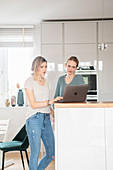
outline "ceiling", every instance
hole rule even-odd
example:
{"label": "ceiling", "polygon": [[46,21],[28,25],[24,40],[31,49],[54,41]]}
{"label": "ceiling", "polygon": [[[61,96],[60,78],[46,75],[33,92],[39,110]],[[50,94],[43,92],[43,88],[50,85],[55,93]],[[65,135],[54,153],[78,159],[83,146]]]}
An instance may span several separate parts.
{"label": "ceiling", "polygon": [[106,18],[113,18],[113,0],[0,0],[0,25],[19,24],[38,24],[40,21],[45,20],[56,20],[61,19],[59,20],[70,19],[85,19],[98,18],[102,18],[102,2],[103,4],[103,17]]}

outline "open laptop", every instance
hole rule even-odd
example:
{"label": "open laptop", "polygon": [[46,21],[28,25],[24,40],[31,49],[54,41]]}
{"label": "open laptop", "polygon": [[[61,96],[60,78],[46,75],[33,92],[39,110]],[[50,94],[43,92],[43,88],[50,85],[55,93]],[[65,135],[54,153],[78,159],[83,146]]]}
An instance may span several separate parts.
{"label": "open laptop", "polygon": [[55,102],[56,103],[72,103],[81,102],[85,102],[88,89],[89,86],[87,85],[76,85],[68,86],[68,84],[65,88],[64,93],[63,100]]}

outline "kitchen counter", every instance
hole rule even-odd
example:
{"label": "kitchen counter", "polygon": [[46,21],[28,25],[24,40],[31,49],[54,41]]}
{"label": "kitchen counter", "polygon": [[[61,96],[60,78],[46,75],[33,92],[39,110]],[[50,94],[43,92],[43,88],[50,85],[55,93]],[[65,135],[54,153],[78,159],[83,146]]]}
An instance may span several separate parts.
{"label": "kitchen counter", "polygon": [[55,103],[54,107],[55,106],[57,108],[74,108],[79,107],[77,108],[82,107],[84,108],[85,106],[85,108],[90,107],[101,107],[99,108],[104,107],[113,107],[113,102],[88,102],[86,103]]}
{"label": "kitchen counter", "polygon": [[113,102],[96,102],[98,103],[93,102],[89,103],[55,103],[55,170],[63,170],[63,169],[67,170],[71,169],[72,170],[112,170],[113,166],[113,160],[112,162],[113,156]]}

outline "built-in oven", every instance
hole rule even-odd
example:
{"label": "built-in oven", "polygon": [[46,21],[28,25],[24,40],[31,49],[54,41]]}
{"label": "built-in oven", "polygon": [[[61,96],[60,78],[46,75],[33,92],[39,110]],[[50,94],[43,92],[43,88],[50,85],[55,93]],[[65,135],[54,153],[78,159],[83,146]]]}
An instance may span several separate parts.
{"label": "built-in oven", "polygon": [[87,83],[89,86],[89,87],[87,95],[87,101],[97,101],[97,74],[93,74],[89,73],[91,74],[82,74],[83,77],[86,85]]}
{"label": "built-in oven", "polygon": [[77,70],[77,73],[75,74],[81,74],[83,77],[85,84],[88,84],[89,86],[88,92],[87,95],[87,101],[97,101],[97,72],[94,70]]}

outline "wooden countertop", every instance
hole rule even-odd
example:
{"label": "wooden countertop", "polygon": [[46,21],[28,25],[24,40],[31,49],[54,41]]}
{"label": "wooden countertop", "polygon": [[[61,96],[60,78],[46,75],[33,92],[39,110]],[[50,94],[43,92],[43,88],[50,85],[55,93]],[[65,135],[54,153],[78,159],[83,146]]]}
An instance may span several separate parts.
{"label": "wooden countertop", "polygon": [[101,107],[99,108],[104,107],[113,107],[113,102],[109,101],[111,102],[94,102],[80,103],[55,103],[54,106],[56,108],[82,108],[80,107],[84,108],[93,107],[97,108]]}

